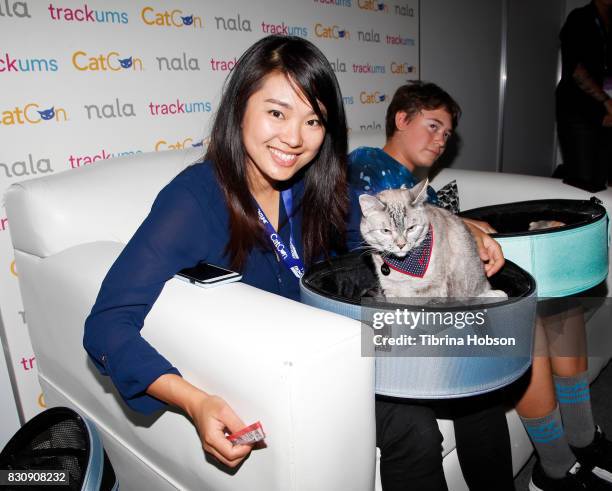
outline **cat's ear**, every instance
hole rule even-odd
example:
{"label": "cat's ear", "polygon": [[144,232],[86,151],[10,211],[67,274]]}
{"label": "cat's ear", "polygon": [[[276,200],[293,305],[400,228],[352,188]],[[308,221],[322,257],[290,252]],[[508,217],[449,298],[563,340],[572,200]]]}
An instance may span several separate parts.
{"label": "cat's ear", "polygon": [[379,211],[383,211],[385,208],[385,204],[380,201],[379,199],[374,196],[367,194],[361,194],[359,197],[359,201],[363,216],[367,217],[373,213]]}
{"label": "cat's ear", "polygon": [[417,206],[423,204],[427,199],[427,192],[429,181],[427,178],[421,181],[410,190],[412,199],[413,199],[412,206]]}

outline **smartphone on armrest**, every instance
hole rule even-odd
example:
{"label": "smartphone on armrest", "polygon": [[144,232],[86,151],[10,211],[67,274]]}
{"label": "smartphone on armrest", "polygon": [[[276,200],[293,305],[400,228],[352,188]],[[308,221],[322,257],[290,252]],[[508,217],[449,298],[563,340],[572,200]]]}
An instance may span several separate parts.
{"label": "smartphone on armrest", "polygon": [[182,280],[201,287],[207,288],[241,280],[242,276],[238,273],[234,271],[204,262],[200,262],[195,266],[190,268],[186,268],[178,272],[175,277]]}

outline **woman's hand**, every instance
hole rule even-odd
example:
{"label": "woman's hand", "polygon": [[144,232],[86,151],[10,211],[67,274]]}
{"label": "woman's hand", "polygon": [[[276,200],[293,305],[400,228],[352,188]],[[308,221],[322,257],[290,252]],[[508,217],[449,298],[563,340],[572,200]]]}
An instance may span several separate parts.
{"label": "woman's hand", "polygon": [[243,459],[253,450],[251,445],[234,445],[226,438],[225,431],[226,427],[232,433],[239,431],[246,426],[227,403],[220,397],[206,394],[202,392],[199,398],[189,405],[187,411],[198,431],[203,449],[225,465],[232,468],[238,466]]}
{"label": "woman's hand", "polygon": [[226,437],[225,432],[226,428],[231,433],[237,432],[246,426],[227,403],[220,397],[208,394],[194,386],[176,374],[166,374],[161,376],[148,387],[147,393],[161,400],[184,410],[192,420],[197,430],[204,450],[226,466],[233,468],[240,464],[252,449],[252,445],[233,445]]}
{"label": "woman's hand", "polygon": [[464,220],[476,243],[481,260],[486,264],[484,266],[487,277],[490,277],[499,271],[504,264],[505,261],[501,247],[497,241],[491,238],[481,227],[472,222],[476,222],[485,225],[495,232],[486,222],[482,222],[465,219]]}

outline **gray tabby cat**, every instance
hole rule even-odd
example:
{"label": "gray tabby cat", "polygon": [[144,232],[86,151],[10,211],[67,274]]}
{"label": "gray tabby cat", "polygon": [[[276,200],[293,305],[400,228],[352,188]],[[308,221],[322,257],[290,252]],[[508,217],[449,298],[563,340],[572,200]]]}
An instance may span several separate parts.
{"label": "gray tabby cat", "polygon": [[[426,203],[428,181],[424,180],[411,189],[385,190],[375,196],[364,194],[359,197],[362,214],[360,229],[363,238],[374,250],[372,255],[384,297],[429,297],[433,301],[442,297],[469,298],[474,297],[508,297],[502,290],[492,290],[487,278],[473,238],[461,219],[444,209]],[[424,249],[423,243],[427,245],[427,252],[420,253],[424,259],[415,258],[411,263],[420,262],[421,273],[424,265],[426,270],[422,277],[405,274],[400,264],[407,264],[409,250],[417,248],[413,253]]]}

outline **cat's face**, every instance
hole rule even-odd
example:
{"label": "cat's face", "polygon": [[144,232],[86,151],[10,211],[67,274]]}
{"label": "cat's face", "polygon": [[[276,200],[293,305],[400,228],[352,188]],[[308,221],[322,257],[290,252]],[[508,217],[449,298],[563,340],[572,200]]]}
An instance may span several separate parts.
{"label": "cat's face", "polygon": [[46,110],[41,111],[37,111],[41,117],[42,120],[51,120],[55,115],[54,107],[51,108]]}
{"label": "cat's face", "polygon": [[360,228],[364,240],[377,251],[389,253],[400,258],[404,257],[412,249],[421,243],[428,231],[429,223],[425,207],[423,206],[426,196],[426,180],[424,186],[420,184],[412,190],[404,189],[384,191],[375,196],[361,195],[359,199],[363,216]]}
{"label": "cat's face", "polygon": [[191,15],[189,16],[181,17],[182,20],[184,25],[189,26],[193,24],[193,15]]}

